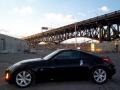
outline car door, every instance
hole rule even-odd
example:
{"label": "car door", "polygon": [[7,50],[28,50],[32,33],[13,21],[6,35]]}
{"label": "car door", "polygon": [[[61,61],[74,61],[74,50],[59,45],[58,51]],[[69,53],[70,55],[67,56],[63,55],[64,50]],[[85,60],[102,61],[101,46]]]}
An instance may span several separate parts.
{"label": "car door", "polygon": [[67,78],[65,79],[70,78],[76,76],[79,74],[81,68],[80,65],[80,60],[81,60],[80,56],[80,52],[79,52],[75,50],[65,50],[67,51],[63,51],[58,54],[54,57],[53,57],[51,61],[52,61],[56,62],[54,64],[54,70],[53,68],[51,69],[54,73],[55,78],[60,78],[58,79]]}
{"label": "car door", "polygon": [[67,79],[76,77],[79,78],[77,77],[81,78],[81,77],[86,75],[86,73],[84,72],[88,71],[88,63],[86,61],[86,54],[85,56],[82,52],[75,50],[66,50],[62,51],[53,56],[50,60],[47,60],[45,64],[44,64],[42,68],[40,68],[40,72],[42,72],[41,76],[42,75],[45,79],[63,79],[61,78],[65,79],[63,78]]}
{"label": "car door", "polygon": [[[91,55],[87,53],[81,51],[80,53],[81,57],[80,62],[80,70],[79,74],[82,78],[85,77],[85,78],[89,76],[89,69],[92,62],[90,55],[91,57]],[[81,62],[82,62],[82,63],[81,64]]]}

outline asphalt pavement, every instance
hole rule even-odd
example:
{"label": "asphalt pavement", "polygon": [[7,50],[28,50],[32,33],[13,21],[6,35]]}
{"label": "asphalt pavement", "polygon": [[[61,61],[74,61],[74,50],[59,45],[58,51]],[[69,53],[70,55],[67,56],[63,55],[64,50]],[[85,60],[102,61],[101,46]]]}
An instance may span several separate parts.
{"label": "asphalt pavement", "polygon": [[[106,83],[102,85],[98,85],[93,83],[93,82],[85,80],[81,80],[69,81],[50,81],[37,84],[27,88],[22,89],[22,90],[116,90],[120,90],[120,54],[114,53],[105,53],[100,55],[108,56],[112,59],[116,67],[117,73],[114,75],[112,80],[110,80]],[[0,90],[21,90],[21,89],[22,88],[19,88],[14,85],[10,85],[4,81],[4,70],[9,66],[16,62],[20,61],[24,59],[34,58],[38,58],[41,57],[41,58],[47,54],[48,53],[40,53],[38,54],[0,54]]]}

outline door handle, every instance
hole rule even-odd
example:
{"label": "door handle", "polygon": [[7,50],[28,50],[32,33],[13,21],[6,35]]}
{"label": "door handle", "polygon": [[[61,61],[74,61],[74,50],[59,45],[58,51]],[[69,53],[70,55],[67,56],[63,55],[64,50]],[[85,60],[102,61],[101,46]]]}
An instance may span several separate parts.
{"label": "door handle", "polygon": [[41,68],[40,67],[40,71],[43,71],[45,69]]}

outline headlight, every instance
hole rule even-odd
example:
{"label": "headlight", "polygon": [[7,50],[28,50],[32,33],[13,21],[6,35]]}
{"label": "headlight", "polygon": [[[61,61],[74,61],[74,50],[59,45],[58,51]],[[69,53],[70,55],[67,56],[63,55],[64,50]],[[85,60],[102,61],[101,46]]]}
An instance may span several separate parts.
{"label": "headlight", "polygon": [[5,73],[5,80],[8,81],[11,79],[11,75],[9,71],[8,71],[6,72]]}
{"label": "headlight", "polygon": [[9,80],[10,76],[9,77],[9,73],[6,73],[5,78],[7,80]]}

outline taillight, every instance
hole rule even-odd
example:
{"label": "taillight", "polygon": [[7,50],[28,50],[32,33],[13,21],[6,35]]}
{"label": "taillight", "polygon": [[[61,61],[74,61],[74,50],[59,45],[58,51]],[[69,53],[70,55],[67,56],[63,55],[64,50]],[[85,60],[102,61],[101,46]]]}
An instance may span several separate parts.
{"label": "taillight", "polygon": [[108,57],[104,57],[103,60],[103,61],[108,63],[113,64],[112,60]]}

